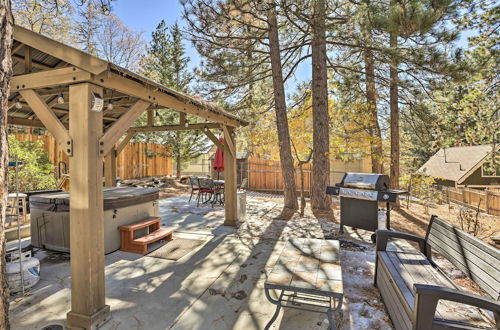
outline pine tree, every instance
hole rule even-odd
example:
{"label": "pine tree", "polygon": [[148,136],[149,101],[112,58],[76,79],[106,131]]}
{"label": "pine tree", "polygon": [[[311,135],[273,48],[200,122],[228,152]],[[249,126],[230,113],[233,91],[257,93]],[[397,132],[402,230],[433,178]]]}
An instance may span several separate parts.
{"label": "pine tree", "polygon": [[299,49],[303,41],[294,39],[290,28],[284,26],[278,1],[264,1],[254,0],[246,1],[186,0],[184,4],[185,18],[189,25],[189,34],[196,48],[204,60],[201,76],[208,83],[206,90],[215,97],[226,98],[233,108],[238,110],[245,107],[250,110],[257,109],[266,113],[272,106],[258,107],[261,96],[256,97],[255,89],[267,86],[271,81],[273,86],[272,93],[268,94],[268,104],[273,104],[276,120],[276,127],[280,150],[279,154],[284,184],[284,208],[280,217],[288,218],[298,207],[293,161],[291,150],[284,85],[287,78],[294,72],[296,65],[306,58],[302,58]]}
{"label": "pine tree", "polygon": [[77,45],[84,51],[93,55],[97,55],[98,53],[96,37],[100,26],[100,19],[103,13],[96,6],[93,1],[89,1],[77,9],[77,19],[74,30],[75,37]]}
{"label": "pine tree", "polygon": [[[168,27],[163,19],[152,34],[152,38],[147,48],[147,52],[142,61],[142,70],[145,75],[161,84],[180,92],[189,92],[189,86],[193,78],[192,72],[188,69],[189,61],[185,49],[182,43],[182,34],[177,24]],[[202,131],[194,131],[182,131],[155,133],[155,138],[160,140],[165,147],[166,153],[170,156],[175,158],[176,162],[176,175],[180,178],[183,164],[197,157],[208,150],[209,146],[208,139]],[[179,124],[181,114],[166,109],[157,111],[155,120],[157,125]],[[195,123],[198,117],[186,115],[186,120],[190,123]],[[144,139],[151,138],[151,134],[142,134],[136,139]],[[143,117],[142,122],[147,121]]]}

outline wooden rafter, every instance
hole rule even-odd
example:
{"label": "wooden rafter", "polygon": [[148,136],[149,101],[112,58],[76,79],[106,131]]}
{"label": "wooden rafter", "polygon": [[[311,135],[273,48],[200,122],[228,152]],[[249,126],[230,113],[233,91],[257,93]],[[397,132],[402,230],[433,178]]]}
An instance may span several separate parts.
{"label": "wooden rafter", "polygon": [[19,26],[14,26],[14,39],[28,46],[30,46],[70,64],[94,74],[100,74],[108,69],[108,63],[105,61],[84,52],[71,47],[67,47],[56,41],[39,34],[33,32]]}
{"label": "wooden rafter", "polygon": [[189,124],[188,126],[182,125],[170,125],[154,126],[132,127],[128,130],[135,132],[145,132],[168,131],[173,131],[194,130],[215,129],[220,128],[220,124],[210,123],[201,123],[199,124]]}
{"label": "wooden rafter", "polygon": [[33,90],[21,90],[20,93],[43,124],[51,133],[55,138],[63,147],[63,149],[68,155],[72,155],[72,141],[68,132],[64,125],[60,121],[58,118],[41,97]]}
{"label": "wooden rafter", "polygon": [[61,68],[15,76],[11,80],[11,89],[14,91],[19,91],[25,89],[36,89],[81,82],[90,80],[92,75],[90,73],[75,67],[64,67],[66,68]]}
{"label": "wooden rafter", "polygon": [[31,73],[33,67],[32,58],[32,48],[30,47],[26,47],[25,52],[24,59],[25,71],[26,75],[27,73]]}
{"label": "wooden rafter", "polygon": [[13,46],[11,50],[11,54],[14,54],[20,50],[24,45],[24,44],[18,42],[18,43]]}
{"label": "wooden rafter", "polygon": [[[32,61],[32,65],[33,67],[45,70],[49,69],[53,69],[54,68],[50,66],[36,61]],[[24,63],[25,62],[25,58],[22,56],[15,54],[13,54],[12,57],[13,60]]]}
{"label": "wooden rafter", "polygon": [[142,100],[138,100],[134,105],[113,124],[105,133],[100,140],[100,152],[103,157],[113,148],[115,144],[120,138],[129,128],[138,117],[148,108],[151,103]]}

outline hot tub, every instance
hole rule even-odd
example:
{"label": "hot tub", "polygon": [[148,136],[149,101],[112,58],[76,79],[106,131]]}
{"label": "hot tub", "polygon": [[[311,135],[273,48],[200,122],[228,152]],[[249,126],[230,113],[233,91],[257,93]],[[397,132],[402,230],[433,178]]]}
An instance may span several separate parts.
{"label": "hot tub", "polygon": [[[118,227],[136,222],[152,216],[158,216],[158,208],[159,190],[154,188],[124,187],[104,187],[103,191],[104,199],[104,232],[105,254],[120,249],[120,235]],[[65,252],[70,252],[70,220],[69,213],[70,203],[69,192],[57,192],[31,196],[30,200],[31,220],[31,241],[33,246],[50,250]]]}

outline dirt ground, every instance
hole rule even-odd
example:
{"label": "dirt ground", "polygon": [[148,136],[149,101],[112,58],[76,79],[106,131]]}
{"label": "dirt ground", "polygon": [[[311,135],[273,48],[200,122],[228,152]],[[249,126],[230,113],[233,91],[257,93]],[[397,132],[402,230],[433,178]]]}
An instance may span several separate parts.
{"label": "dirt ground", "polygon": [[[436,205],[427,210],[423,205],[413,202],[407,207],[406,202],[403,202],[398,210],[391,212],[391,227],[398,231],[407,232],[421,236],[425,234],[431,215],[435,215],[456,227],[467,231],[466,228],[461,228],[460,217],[460,209],[466,210],[462,206],[454,204],[448,205]],[[478,220],[479,228],[477,237],[494,246],[499,247],[491,238],[500,234],[500,217],[486,214],[481,211],[478,215]],[[477,213],[473,210],[468,210],[471,214],[474,221]],[[472,224],[469,229],[473,228]],[[468,232],[472,234],[472,230]]]}

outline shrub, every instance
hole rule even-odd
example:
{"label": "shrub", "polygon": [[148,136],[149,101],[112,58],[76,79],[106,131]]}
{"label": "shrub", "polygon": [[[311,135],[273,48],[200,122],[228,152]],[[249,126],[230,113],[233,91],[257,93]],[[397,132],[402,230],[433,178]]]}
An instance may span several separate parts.
{"label": "shrub", "polygon": [[[14,135],[9,135],[8,139],[9,145],[9,161],[14,162],[16,159],[23,164],[18,166],[19,180],[19,192],[25,191],[51,189],[56,188],[56,181],[54,175],[54,166],[50,163],[47,152],[43,148],[43,141],[24,141],[16,139]],[[16,189],[16,172],[14,167],[9,167],[8,174],[8,190],[13,193]]]}

